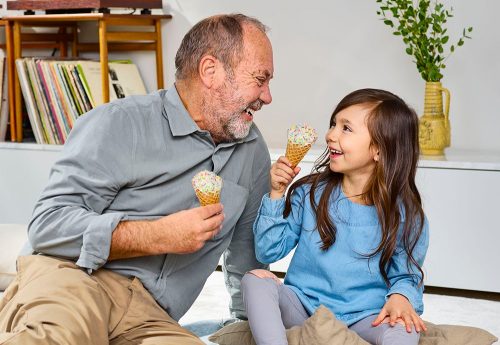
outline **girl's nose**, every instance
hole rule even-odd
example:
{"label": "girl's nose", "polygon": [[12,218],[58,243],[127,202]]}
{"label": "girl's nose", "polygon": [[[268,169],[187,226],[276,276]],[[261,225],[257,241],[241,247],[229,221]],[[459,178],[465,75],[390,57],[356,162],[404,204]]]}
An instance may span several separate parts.
{"label": "girl's nose", "polygon": [[337,137],[335,129],[335,127],[331,127],[327,132],[325,136],[327,142],[335,142],[337,141]]}

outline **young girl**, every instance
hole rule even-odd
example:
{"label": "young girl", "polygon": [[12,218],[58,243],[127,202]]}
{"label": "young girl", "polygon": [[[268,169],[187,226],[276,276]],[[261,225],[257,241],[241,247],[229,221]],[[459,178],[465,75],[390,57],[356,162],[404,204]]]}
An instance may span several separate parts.
{"label": "young girl", "polygon": [[327,150],[317,162],[313,174],[300,179],[291,186],[285,200],[285,190],[299,171],[283,156],[271,167],[271,193],[264,196],[254,227],[256,252],[258,260],[264,263],[274,263],[296,248],[283,284],[274,274],[264,270],[254,270],[243,276],[242,287],[250,326],[257,345],[287,345],[285,329],[302,323],[321,305],[325,305],[352,330],[371,344],[398,345],[418,344],[419,332],[427,329],[419,316],[422,312],[423,275],[422,266],[428,245],[428,230],[415,181],[415,176],[419,154],[417,115],[400,98],[386,91],[373,89],[362,89],[347,95],[338,105],[330,119],[330,128],[326,135]]}

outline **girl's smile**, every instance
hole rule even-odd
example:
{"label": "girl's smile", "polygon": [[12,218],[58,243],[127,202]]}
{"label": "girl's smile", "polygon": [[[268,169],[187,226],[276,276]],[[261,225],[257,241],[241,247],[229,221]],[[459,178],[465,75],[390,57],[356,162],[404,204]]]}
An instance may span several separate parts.
{"label": "girl's smile", "polygon": [[343,156],[343,152],[339,150],[333,148],[329,148],[330,150],[330,159],[334,159],[339,158],[342,154]]}

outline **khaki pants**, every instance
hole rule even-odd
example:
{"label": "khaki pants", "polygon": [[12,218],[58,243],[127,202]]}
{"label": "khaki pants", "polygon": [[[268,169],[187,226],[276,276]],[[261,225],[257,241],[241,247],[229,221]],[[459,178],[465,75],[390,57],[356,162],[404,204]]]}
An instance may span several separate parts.
{"label": "khaki pants", "polygon": [[100,269],[90,276],[72,262],[47,256],[36,255],[18,257],[18,273],[15,281],[8,287],[0,304],[0,344],[72,344],[99,345],[103,344],[118,345],[146,344],[179,345],[200,345],[204,344],[196,336],[184,329],[165,312],[145,289],[137,278],[129,279],[106,269]]}

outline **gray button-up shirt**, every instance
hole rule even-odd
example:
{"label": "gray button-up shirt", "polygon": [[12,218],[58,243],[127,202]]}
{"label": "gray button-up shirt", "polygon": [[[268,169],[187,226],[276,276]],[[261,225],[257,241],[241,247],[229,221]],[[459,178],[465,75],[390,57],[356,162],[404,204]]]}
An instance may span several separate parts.
{"label": "gray button-up shirt", "polygon": [[[29,227],[29,243],[34,252],[75,259],[79,266],[93,270],[103,267],[127,276],[136,276],[164,309],[177,321],[188,310],[200,292],[207,278],[215,269],[222,254],[229,289],[232,299],[230,308],[234,316],[243,317],[245,313],[239,290],[240,279],[247,270],[264,266],[255,259],[252,226],[263,195],[268,191],[270,159],[267,147],[257,127],[253,125],[247,138],[234,143],[214,144],[209,133],[199,129],[184,107],[176,90],[173,86],[170,90],[161,90],[145,96],[133,96],[101,106],[82,116],[75,124],[62,151],[62,156],[52,168],[48,184],[36,205]],[[199,205],[191,184],[192,177],[198,172],[206,169],[214,172],[223,178],[221,202],[224,206],[225,218],[221,232],[196,253],[185,255],[172,254],[142,257],[108,262],[112,233],[120,221],[154,219]]]}

